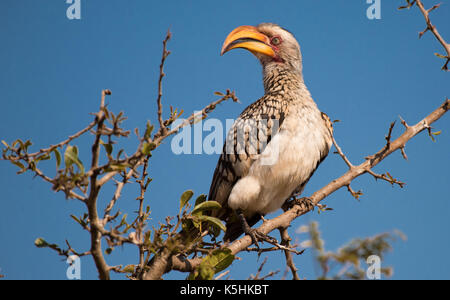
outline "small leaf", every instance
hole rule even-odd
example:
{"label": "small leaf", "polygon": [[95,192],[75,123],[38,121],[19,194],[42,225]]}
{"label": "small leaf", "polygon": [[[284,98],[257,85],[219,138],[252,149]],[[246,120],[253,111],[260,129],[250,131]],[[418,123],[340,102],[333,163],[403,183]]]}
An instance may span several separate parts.
{"label": "small leaf", "polygon": [[66,168],[75,163],[78,167],[81,173],[82,174],[86,173],[83,165],[79,159],[78,156],[78,148],[75,146],[69,146],[71,145],[67,146],[64,156],[65,164],[66,164]]}
{"label": "small leaf", "polygon": [[220,209],[222,207],[218,202],[214,201],[206,201],[204,202],[203,202],[194,207],[193,211],[192,212],[193,215],[206,210]]}
{"label": "small leaf", "polygon": [[220,96],[224,96],[224,94],[220,92],[216,91],[215,93],[214,91],[214,94]]}
{"label": "small leaf", "polygon": [[58,149],[56,148],[52,151],[55,155],[57,167],[58,169],[61,163],[61,155]]}
{"label": "small leaf", "polygon": [[386,172],[387,175],[391,181],[395,181],[391,174],[388,172]]}
{"label": "small leaf", "polygon": [[112,253],[113,249],[112,248],[108,248],[105,250],[105,254],[110,255]]}
{"label": "small leaf", "polygon": [[431,133],[436,136],[441,134],[443,132],[440,131],[435,132]]}
{"label": "small leaf", "polygon": [[214,217],[203,215],[199,215],[195,217],[201,221],[205,221],[215,226],[216,226],[224,231],[226,231],[226,227],[225,226],[221,221],[220,219]]}
{"label": "small leaf", "polygon": [[204,280],[212,280],[214,276],[215,272],[214,273],[214,268],[209,265],[210,264],[206,264],[204,265],[200,265],[199,268],[198,272],[199,274],[199,278],[197,279]]}
{"label": "small leaf", "polygon": [[194,277],[190,277],[187,279],[194,279],[209,280],[213,279],[214,274],[222,271],[232,264],[235,258],[230,249],[226,248],[224,249],[219,249],[215,250],[210,254],[203,259],[198,268],[197,273],[196,271]]}
{"label": "small leaf", "polygon": [[448,58],[447,57],[438,53],[433,53],[438,57],[444,59]]}
{"label": "small leaf", "polygon": [[10,148],[11,147],[7,144],[9,143],[7,143],[3,140],[1,141],[6,148]]}
{"label": "small leaf", "polygon": [[204,194],[201,194],[201,195],[197,197],[196,202],[195,200],[194,208],[201,203],[205,202],[207,198],[208,197]]}
{"label": "small leaf", "polygon": [[42,238],[37,238],[34,243],[36,247],[41,248],[47,247],[50,245]]}
{"label": "small leaf", "polygon": [[100,141],[100,145],[101,143],[105,149],[106,153],[107,151],[108,156],[110,156],[113,150],[113,148],[112,144],[108,143],[104,143],[101,139]]}
{"label": "small leaf", "polygon": [[120,225],[117,227],[120,227],[124,225],[125,224],[127,224],[126,220],[127,216],[127,214],[124,214],[121,221]]}
{"label": "small leaf", "polygon": [[119,150],[119,151],[117,155],[117,160],[119,160],[121,155],[124,151],[124,149],[123,149]]}
{"label": "small leaf", "polygon": [[231,265],[234,260],[234,255],[232,254],[230,249],[226,248],[224,249],[220,249],[213,251],[211,255],[210,262],[213,266],[215,270],[216,273],[220,272],[227,268],[230,264]]}
{"label": "small leaf", "polygon": [[193,191],[191,190],[187,190],[181,195],[180,200],[180,212],[185,207],[188,202],[192,197],[193,195]]}
{"label": "small leaf", "polygon": [[17,166],[22,170],[25,169],[25,166],[21,163],[18,161],[12,161],[10,162]]}
{"label": "small leaf", "polygon": [[144,138],[145,140],[149,139],[154,128],[154,126],[149,123],[151,122],[147,121],[145,135],[144,133]]}
{"label": "small leaf", "polygon": [[114,171],[123,172],[121,171],[126,171],[126,169],[131,165],[127,164],[111,164],[107,170],[109,172]]}
{"label": "small leaf", "polygon": [[142,148],[142,152],[144,155],[148,155],[152,153],[150,152],[156,148],[156,144],[152,142],[150,143],[144,142]]}
{"label": "small leaf", "polygon": [[73,215],[71,215],[71,218],[75,220],[77,223],[81,224],[81,220],[75,216]]}
{"label": "small leaf", "polygon": [[124,267],[121,271],[125,273],[133,273],[135,269],[135,266],[133,265],[128,265]]}
{"label": "small leaf", "polygon": [[36,162],[38,162],[42,160],[49,160],[51,158],[50,155],[46,154],[42,155],[41,156],[36,158],[35,161]]}

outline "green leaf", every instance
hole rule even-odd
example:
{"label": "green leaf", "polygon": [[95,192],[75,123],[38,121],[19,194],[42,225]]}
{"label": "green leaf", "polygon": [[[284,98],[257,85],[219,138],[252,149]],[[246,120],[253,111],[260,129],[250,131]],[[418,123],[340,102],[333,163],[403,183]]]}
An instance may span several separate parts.
{"label": "green leaf", "polygon": [[200,204],[206,201],[207,200],[207,196],[205,194],[201,194],[201,195],[197,197],[196,202],[195,200],[194,208]]}
{"label": "green leaf", "polygon": [[206,210],[220,209],[222,207],[218,202],[214,201],[207,201],[203,202],[194,207],[192,214],[197,214]]}
{"label": "green leaf", "polygon": [[146,141],[149,137],[150,138],[152,132],[154,128],[154,126],[149,123],[151,122],[147,121],[145,135],[144,133],[144,138]]}
{"label": "green leaf", "polygon": [[12,161],[10,162],[17,166],[22,170],[25,169],[25,166],[21,163],[18,161]]}
{"label": "green leaf", "polygon": [[191,190],[187,190],[181,195],[180,200],[180,212],[185,207],[188,202],[192,197],[193,195],[193,191]]}
{"label": "green leaf", "polygon": [[224,270],[229,266],[231,265],[234,260],[234,256],[231,251],[231,249],[226,248],[224,249],[220,249],[213,251],[210,258],[209,259],[214,268],[216,273],[220,272]]}
{"label": "green leaf", "polygon": [[127,215],[128,214],[124,214],[120,223],[118,227],[120,227],[128,223],[126,221]]}
{"label": "green leaf", "polygon": [[42,238],[37,238],[34,243],[36,247],[40,248],[44,248],[49,246],[49,244]]}
{"label": "green leaf", "polygon": [[443,132],[440,131],[435,132],[431,133],[436,136],[441,134]]}
{"label": "green leaf", "polygon": [[[215,250],[210,254],[203,259],[198,268],[198,270],[194,276],[197,275],[195,279],[208,280],[213,279],[214,274],[222,271],[232,264],[235,258],[230,249],[226,248],[224,249],[219,249]],[[189,279],[193,279],[195,278],[190,277]]]}
{"label": "green leaf", "polygon": [[119,152],[117,154],[117,158],[115,159],[119,160],[121,155],[124,151],[124,149],[123,149],[119,150]]}
{"label": "green leaf", "polygon": [[81,173],[82,174],[86,173],[83,165],[78,157],[78,148],[75,146],[69,146],[71,145],[67,146],[64,156],[64,158],[66,166],[67,167],[71,166],[72,164],[76,164],[78,167]]}
{"label": "green leaf", "polygon": [[144,155],[148,155],[152,153],[150,152],[156,148],[156,144],[152,142],[150,143],[144,142],[142,148],[142,152]]}
{"label": "green leaf", "polygon": [[199,276],[197,279],[204,280],[212,280],[214,276],[215,272],[214,273],[214,268],[209,265],[210,264],[206,264],[204,265],[200,265],[198,270]]}
{"label": "green leaf", "polygon": [[113,148],[112,144],[108,143],[104,143],[101,139],[100,141],[100,145],[101,143],[105,149],[106,153],[107,151],[108,156],[110,156],[113,150]]}
{"label": "green leaf", "polygon": [[52,157],[49,156],[51,155],[46,154],[42,155],[36,158],[35,161],[36,163],[42,160],[48,160]]}
{"label": "green leaf", "polygon": [[57,167],[58,169],[61,163],[61,155],[58,149],[56,148],[53,150],[52,151],[55,155]]}
{"label": "green leaf", "polygon": [[81,220],[75,216],[73,215],[71,215],[71,218],[75,220],[77,223],[81,224]]}
{"label": "green leaf", "polygon": [[199,215],[195,217],[200,221],[205,221],[215,226],[216,226],[224,231],[226,231],[226,227],[225,226],[221,221],[220,219],[214,217],[203,215]]}
{"label": "green leaf", "polygon": [[121,271],[125,273],[133,273],[135,269],[135,266],[133,265],[128,265],[124,267]]}
{"label": "green leaf", "polygon": [[127,167],[131,166],[128,164],[111,164],[107,170],[108,172],[113,171],[117,171],[121,172],[122,171],[126,171]]}

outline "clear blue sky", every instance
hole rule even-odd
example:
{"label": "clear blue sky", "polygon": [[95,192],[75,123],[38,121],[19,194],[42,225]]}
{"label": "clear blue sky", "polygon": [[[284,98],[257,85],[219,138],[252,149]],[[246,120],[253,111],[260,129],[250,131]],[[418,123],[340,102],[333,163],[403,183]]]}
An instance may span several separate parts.
{"label": "clear blue sky", "polygon": [[[405,1],[382,0],[381,20],[370,20],[366,17],[367,1],[246,1],[102,1],[82,0],[81,20],[67,20],[65,1],[5,0],[0,2],[0,140],[33,139],[35,149],[57,142],[85,126],[91,119],[90,113],[98,108],[101,89],[108,88],[114,93],[108,99],[109,108],[116,112],[123,110],[129,118],[124,124],[128,129],[143,128],[147,119],[156,120],[155,100],[162,41],[168,28],[174,33],[169,47],[173,54],[167,60],[163,102],[188,111],[202,108],[215,98],[213,91],[235,90],[242,103],[228,103],[217,108],[212,116],[220,119],[235,118],[248,104],[262,96],[261,69],[256,59],[244,50],[233,51],[223,57],[219,56],[221,44],[228,33],[239,25],[255,25],[261,22],[276,22],[292,31],[302,47],[305,81],[319,107],[334,119],[342,120],[335,127],[336,139],[353,163],[361,163],[364,157],[377,151],[383,146],[389,124],[400,115],[412,125],[440,105],[449,94],[449,75],[439,69],[444,62],[432,54],[443,50],[430,33],[418,40],[418,33],[425,28],[424,20],[417,9],[402,12],[395,9]],[[449,168],[450,117],[446,116],[435,124],[436,130],[443,130],[434,144],[425,132],[407,144],[408,161],[403,160],[397,152],[375,168],[380,173],[387,171],[407,184],[402,190],[364,175],[353,182],[353,188],[365,192],[359,203],[344,189],[327,198],[325,203],[335,209],[324,214],[310,213],[292,223],[291,235],[298,226],[318,220],[328,250],[335,250],[352,238],[398,229],[408,236],[407,242],[398,241],[382,265],[395,267],[394,279],[413,279],[450,278],[450,234]],[[63,195],[53,193],[48,184],[27,174],[15,175],[17,168],[6,162],[0,162],[0,273],[11,279],[65,279],[67,264],[52,251],[34,247],[33,242],[38,237],[63,245],[66,238],[79,251],[89,250],[89,237],[68,215],[82,213],[84,208],[78,201],[66,201]],[[153,179],[147,195],[155,224],[166,216],[177,214],[180,193],[192,188],[196,194],[207,193],[218,155],[173,155],[168,141],[154,153],[150,170]],[[338,156],[331,154],[317,171],[305,190],[307,196],[347,170]],[[256,271],[258,263],[256,255],[241,253],[232,270],[231,278],[244,279]],[[440,9],[432,13],[432,20],[446,39],[450,40],[450,3],[445,0]],[[110,265],[136,263],[137,251],[134,247],[117,248],[108,259]],[[314,278],[316,274],[309,251],[295,259],[302,277]],[[118,207],[131,213],[136,208],[137,186],[128,186]],[[82,258],[82,279],[98,278],[92,259]],[[272,255],[265,270],[285,270],[284,254]],[[83,161],[87,162],[92,136],[77,141]],[[101,196],[100,205],[109,201],[113,191],[110,187]],[[132,137],[123,145],[131,151],[137,140]],[[166,278],[184,278],[185,274],[175,273]],[[400,124],[393,133],[396,137],[402,128]],[[54,165],[50,163],[46,170],[54,172]],[[427,8],[436,2],[424,0]]]}

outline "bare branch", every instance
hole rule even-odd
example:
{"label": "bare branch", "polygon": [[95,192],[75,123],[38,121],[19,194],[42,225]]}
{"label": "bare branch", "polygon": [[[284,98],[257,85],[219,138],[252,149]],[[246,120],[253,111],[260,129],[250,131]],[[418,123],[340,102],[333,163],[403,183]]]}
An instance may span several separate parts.
{"label": "bare branch", "polygon": [[352,169],[354,167],[353,165],[346,156],[343,152],[342,150],[337,143],[333,135],[331,135],[333,143],[337,151],[335,152],[340,155],[349,168],[350,169]]}
{"label": "bare branch", "polygon": [[[91,247],[91,252],[99,274],[99,279],[106,280],[110,279],[110,273],[109,275],[110,268],[107,264],[102,253],[101,242],[103,227],[98,217],[97,206],[97,199],[100,187],[98,186],[97,181],[98,172],[93,172],[90,178],[90,193],[85,205],[87,205],[90,223]],[[100,108],[96,118],[98,121],[97,131],[94,143],[92,147],[92,154],[91,169],[95,169],[98,165],[101,132],[105,118],[104,110],[105,96],[110,94],[110,90],[103,90],[102,95]]]}
{"label": "bare branch", "polygon": [[450,44],[447,43],[442,37],[439,33],[437,29],[431,22],[429,15],[430,12],[434,10],[440,6],[440,4],[435,5],[431,8],[427,10],[428,9],[425,9],[423,4],[421,0],[416,0],[415,2],[424,16],[427,26],[425,30],[419,33],[419,38],[425,33],[430,30],[436,38],[444,48],[447,54],[446,56],[436,54],[436,55],[445,59],[447,60],[442,68],[442,70],[448,71],[448,65],[450,61]]}
{"label": "bare branch", "polygon": [[[297,272],[298,270],[295,265],[292,256],[291,252],[285,250],[284,253],[285,253],[286,263],[290,270],[291,270],[293,277],[294,280],[300,280],[300,278]],[[289,247],[291,239],[288,233],[288,232],[287,228],[279,228],[282,244],[288,247]]]}
{"label": "bare branch", "polygon": [[[376,173],[371,170],[366,171],[373,176],[376,180],[379,179],[389,182],[392,185],[396,184],[402,188],[406,183],[400,181],[392,177],[388,172],[385,174],[381,174],[381,175]],[[401,149],[402,152],[403,150],[403,148],[399,148]]]}
{"label": "bare branch", "polygon": [[158,112],[157,111],[158,117],[158,122],[159,120],[161,134],[164,134],[166,130],[166,127],[163,120],[162,113],[162,104],[161,100],[162,96],[162,81],[165,74],[163,70],[165,61],[168,56],[169,54],[170,56],[170,51],[167,50],[167,43],[170,39],[171,37],[171,33],[169,29],[166,36],[166,37],[163,42],[163,50],[161,62],[160,67],[160,73],[158,83],[158,96],[157,100]]}

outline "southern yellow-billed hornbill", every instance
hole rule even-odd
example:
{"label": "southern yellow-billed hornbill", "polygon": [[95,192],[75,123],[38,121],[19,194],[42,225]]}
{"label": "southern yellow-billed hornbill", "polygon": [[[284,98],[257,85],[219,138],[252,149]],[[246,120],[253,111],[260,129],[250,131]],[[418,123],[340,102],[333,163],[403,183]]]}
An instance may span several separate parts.
{"label": "southern yellow-billed hornbill", "polygon": [[235,122],[227,136],[226,141],[212,180],[208,199],[218,201],[223,208],[211,214],[227,222],[227,229],[224,240],[233,241],[244,232],[250,235],[255,243],[262,238],[261,234],[250,228],[263,216],[280,208],[291,196],[300,194],[308,181],[320,163],[327,155],[332,144],[332,131],[331,124],[327,116],[319,111],[304,83],[302,72],[302,60],[299,44],[291,33],[277,25],[269,23],[264,23],[257,26],[241,26],[232,31],[225,40],[221,54],[236,48],[243,48],[248,50],[258,58],[263,67],[264,96],[246,108]]}

